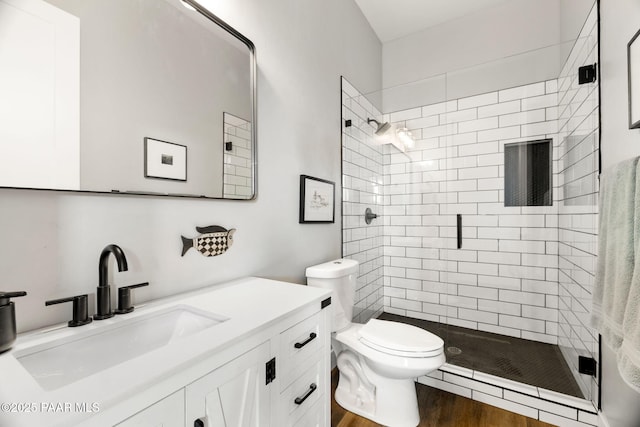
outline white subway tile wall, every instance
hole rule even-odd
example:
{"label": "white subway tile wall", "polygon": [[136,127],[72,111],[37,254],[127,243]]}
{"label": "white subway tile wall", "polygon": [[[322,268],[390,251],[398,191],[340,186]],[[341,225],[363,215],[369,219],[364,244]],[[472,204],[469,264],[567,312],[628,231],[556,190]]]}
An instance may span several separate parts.
{"label": "white subway tile wall", "polygon": [[[383,310],[383,229],[382,225],[384,180],[383,175],[383,158],[381,146],[374,144],[373,135],[375,127],[366,121],[370,118],[382,121],[382,114],[358,91],[346,79],[342,78],[342,201],[343,257],[356,260],[360,262],[353,320],[357,322],[364,322],[380,314]],[[367,207],[381,217],[368,224],[365,223],[364,213]],[[404,206],[397,212],[399,218],[403,218]],[[351,126],[346,126],[346,120],[351,120]],[[409,112],[407,118],[412,117]]]}
{"label": "white subway tile wall", "polygon": [[558,208],[558,276],[559,284],[558,307],[558,339],[560,348],[583,392],[595,401],[598,395],[598,380],[594,377],[577,373],[578,355],[598,358],[598,334],[590,326],[591,299],[595,273],[598,217],[599,123],[599,101],[598,82],[579,86],[577,74],[579,66],[595,64],[598,60],[597,10],[594,6],[558,79],[558,133],[559,146],[557,154],[559,175],[554,190]]}
{"label": "white subway tile wall", "polygon": [[252,194],[252,164],[251,123],[244,119],[238,117],[223,111],[224,139],[224,143],[231,142],[231,150],[226,150],[224,144],[223,187],[223,197],[228,198],[249,198]]}
{"label": "white subway tile wall", "polygon": [[[556,217],[558,205],[538,207],[504,207],[504,143],[551,138],[557,154],[558,113],[547,109],[558,105],[557,80],[551,80],[423,107],[421,116],[417,116],[418,108],[389,114],[397,126],[406,126],[420,137],[410,157],[397,155],[393,148],[384,147],[385,206],[384,237],[390,249],[385,251],[385,310],[407,316],[420,313],[429,320],[557,344],[558,310],[553,306],[558,296],[558,233]],[[462,214],[462,249],[456,249],[456,214]],[[554,183],[558,180],[558,161],[553,161]],[[413,211],[405,209],[408,201],[412,202]]]}

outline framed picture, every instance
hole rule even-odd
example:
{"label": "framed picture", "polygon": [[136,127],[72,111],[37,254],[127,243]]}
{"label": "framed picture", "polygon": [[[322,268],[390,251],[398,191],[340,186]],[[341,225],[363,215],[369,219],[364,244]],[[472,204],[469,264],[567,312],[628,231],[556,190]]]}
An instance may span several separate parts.
{"label": "framed picture", "polygon": [[145,137],[144,142],[145,163],[144,174],[146,178],[152,178],[173,180],[180,181],[187,181],[187,146]]}
{"label": "framed picture", "polygon": [[629,42],[627,46],[628,66],[628,80],[629,102],[629,129],[640,128],[640,42],[638,39],[640,32],[639,30]]}
{"label": "framed picture", "polygon": [[334,223],[335,219],[334,215],[335,211],[335,186],[334,182],[305,175],[300,175],[300,198],[299,223]]}

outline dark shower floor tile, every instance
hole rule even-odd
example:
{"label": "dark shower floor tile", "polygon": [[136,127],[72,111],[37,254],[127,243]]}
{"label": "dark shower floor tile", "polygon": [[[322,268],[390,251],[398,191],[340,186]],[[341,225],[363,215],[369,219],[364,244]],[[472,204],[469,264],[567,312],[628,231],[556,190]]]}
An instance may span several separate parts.
{"label": "dark shower floor tile", "polygon": [[[584,397],[562,355],[558,346],[544,343],[449,325],[387,313],[383,313],[378,319],[395,321],[413,325],[429,331],[441,337],[445,342],[445,354],[448,363],[538,387],[581,398]],[[457,355],[455,349],[462,350]]]}

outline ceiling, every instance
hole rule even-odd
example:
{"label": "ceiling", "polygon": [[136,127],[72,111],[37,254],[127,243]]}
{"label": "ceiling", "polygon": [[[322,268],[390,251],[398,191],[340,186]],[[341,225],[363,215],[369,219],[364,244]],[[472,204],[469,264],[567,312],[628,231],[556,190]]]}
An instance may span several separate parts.
{"label": "ceiling", "polygon": [[384,43],[463,16],[511,0],[392,0],[355,0],[382,43]]}

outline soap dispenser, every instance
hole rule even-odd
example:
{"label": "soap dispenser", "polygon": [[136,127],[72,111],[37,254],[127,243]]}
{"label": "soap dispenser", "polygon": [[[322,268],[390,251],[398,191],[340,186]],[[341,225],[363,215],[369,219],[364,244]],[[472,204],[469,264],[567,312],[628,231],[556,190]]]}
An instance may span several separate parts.
{"label": "soap dispenser", "polygon": [[10,298],[21,297],[27,295],[27,293],[23,291],[17,292],[4,292],[0,291],[0,353],[4,352],[10,349],[16,338],[16,332],[15,309],[14,303],[10,301]]}

